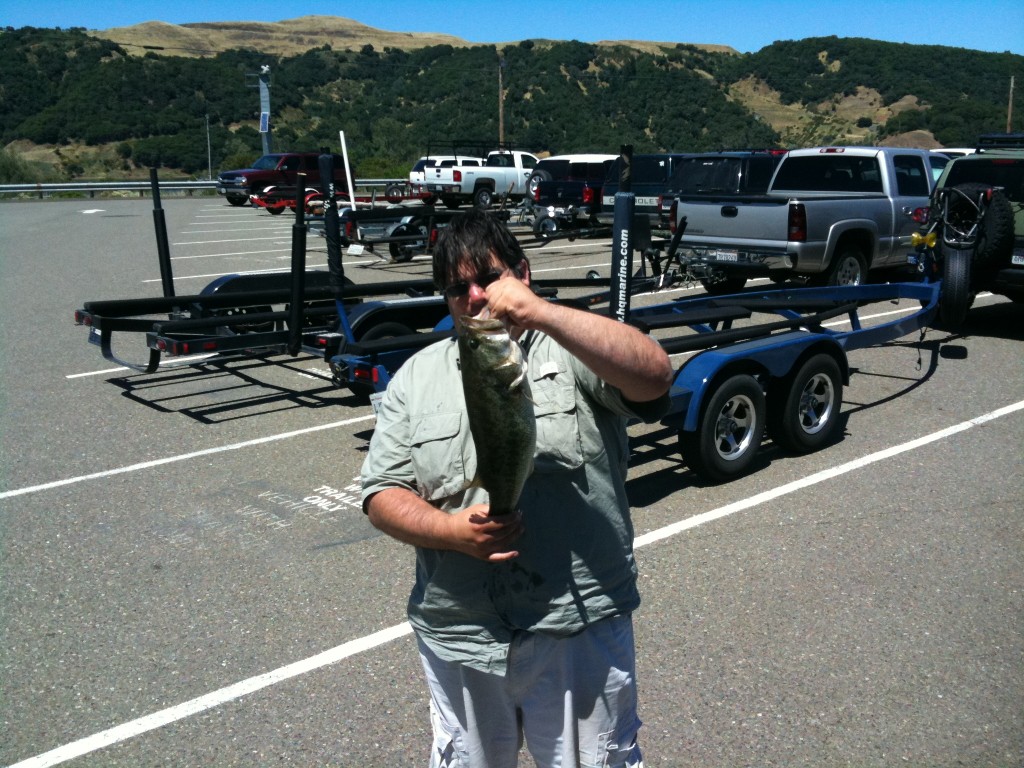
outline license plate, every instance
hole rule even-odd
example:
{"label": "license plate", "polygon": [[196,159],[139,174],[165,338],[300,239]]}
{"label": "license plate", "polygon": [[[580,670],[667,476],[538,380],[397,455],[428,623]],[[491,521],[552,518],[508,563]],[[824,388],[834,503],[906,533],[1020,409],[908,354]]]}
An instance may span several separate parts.
{"label": "license plate", "polygon": [[708,252],[708,259],[719,261],[734,262],[738,262],[738,252],[734,250],[712,250]]}
{"label": "license plate", "polygon": [[1012,255],[1011,262],[1013,265],[1017,265],[1024,266],[1024,251],[1015,250]]}

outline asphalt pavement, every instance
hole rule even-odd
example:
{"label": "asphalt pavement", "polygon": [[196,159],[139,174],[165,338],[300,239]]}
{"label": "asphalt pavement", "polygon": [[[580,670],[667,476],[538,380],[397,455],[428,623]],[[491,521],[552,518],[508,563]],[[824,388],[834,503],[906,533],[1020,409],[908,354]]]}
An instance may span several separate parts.
{"label": "asphalt pavement", "polygon": [[[193,361],[143,375],[105,360],[72,316],[84,301],[161,295],[152,202],[129,199],[0,202],[0,553],[0,764],[23,766],[425,766],[430,744],[424,682],[404,614],[415,561],[411,550],[372,529],[359,508],[357,475],[375,422],[370,406],[331,383],[325,361],[312,355]],[[849,355],[854,372],[844,394],[842,438],[819,452],[795,458],[766,442],[751,474],[720,486],[702,482],[681,462],[675,433],[659,425],[633,429],[630,483],[643,604],[636,616],[643,747],[648,768],[763,766],[1024,766],[1024,307],[982,294],[960,333],[934,329]],[[195,293],[225,273],[288,268],[293,219],[199,197],[163,199],[177,294]],[[608,275],[612,247],[607,239],[555,243],[530,253],[535,276],[582,277],[591,268]],[[346,274],[357,282],[430,277],[427,257],[396,265],[368,254],[346,259]],[[145,342],[129,335],[116,349],[123,358],[146,360]],[[309,264],[324,264],[323,240],[309,236]],[[885,304],[864,313],[881,319],[914,308]]]}

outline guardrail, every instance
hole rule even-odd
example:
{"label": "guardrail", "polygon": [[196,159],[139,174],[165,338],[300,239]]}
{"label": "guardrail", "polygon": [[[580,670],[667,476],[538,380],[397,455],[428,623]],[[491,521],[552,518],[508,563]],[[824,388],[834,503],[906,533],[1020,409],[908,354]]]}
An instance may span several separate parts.
{"label": "guardrail", "polygon": [[[37,196],[42,199],[58,193],[76,193],[86,195],[92,199],[97,193],[127,191],[138,191],[140,198],[151,192],[151,181],[115,181],[113,182],[80,182],[21,184],[12,184],[0,185],[0,195],[28,195]],[[195,191],[215,190],[217,180],[160,180],[159,187],[161,193],[168,191],[185,191],[190,195]],[[373,188],[406,183],[406,179],[357,179],[353,182],[356,188]]]}

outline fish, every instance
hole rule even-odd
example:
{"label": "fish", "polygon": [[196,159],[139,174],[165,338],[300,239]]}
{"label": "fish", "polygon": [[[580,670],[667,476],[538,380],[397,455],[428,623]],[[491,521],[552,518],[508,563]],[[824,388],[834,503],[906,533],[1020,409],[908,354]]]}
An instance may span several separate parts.
{"label": "fish", "polygon": [[482,486],[489,493],[490,515],[501,515],[516,511],[523,486],[533,470],[533,460],[536,443],[536,422],[527,373],[527,363],[522,348],[500,319],[463,316],[461,320],[462,330],[458,337],[461,374],[470,429],[477,454],[477,472],[472,484]]}

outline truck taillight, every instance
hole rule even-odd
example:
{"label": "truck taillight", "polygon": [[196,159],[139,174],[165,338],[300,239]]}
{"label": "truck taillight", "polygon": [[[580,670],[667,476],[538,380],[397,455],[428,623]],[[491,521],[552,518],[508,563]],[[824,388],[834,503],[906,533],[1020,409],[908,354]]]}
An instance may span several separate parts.
{"label": "truck taillight", "polygon": [[453,170],[453,182],[462,182],[462,172],[459,170]]}
{"label": "truck taillight", "polygon": [[533,189],[532,199],[536,202],[540,202],[540,194],[539,185]]}
{"label": "truck taillight", "polygon": [[429,242],[431,246],[435,245],[437,241],[439,232],[438,228],[431,228],[429,236]]}
{"label": "truck taillight", "polygon": [[807,238],[807,222],[805,206],[800,203],[792,203],[789,205],[788,228],[788,240],[796,242],[805,242]]}
{"label": "truck taillight", "polygon": [[345,224],[345,238],[351,240],[355,234],[355,224],[353,220],[348,220]]}
{"label": "truck taillight", "polygon": [[675,234],[677,227],[676,223],[677,215],[678,200],[673,198],[669,211],[669,225],[671,234]]}
{"label": "truck taillight", "polygon": [[595,199],[595,190],[591,187],[584,187],[582,197],[582,202],[585,204],[590,204],[594,203]]}

